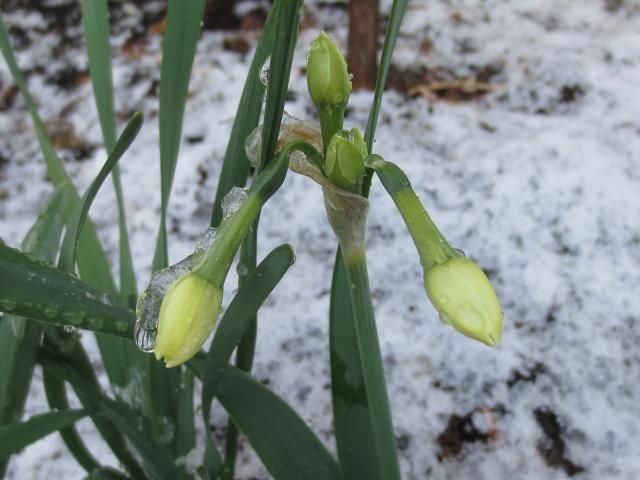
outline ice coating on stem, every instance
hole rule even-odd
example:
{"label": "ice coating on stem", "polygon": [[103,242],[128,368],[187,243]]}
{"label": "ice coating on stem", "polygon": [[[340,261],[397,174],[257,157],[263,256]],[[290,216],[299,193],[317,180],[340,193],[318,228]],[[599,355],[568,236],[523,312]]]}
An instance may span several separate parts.
{"label": "ice coating on stem", "polygon": [[[311,122],[305,122],[289,114],[285,111],[283,114],[283,118],[276,147],[276,151],[280,151],[287,144],[295,140],[303,140],[309,143],[319,151],[322,151],[322,138],[319,126]],[[249,160],[250,165],[254,168],[258,168],[260,164],[262,137],[262,124],[250,133],[245,142],[245,152]],[[301,153],[298,155],[305,155]]]}
{"label": "ice coating on stem", "polygon": [[196,265],[202,256],[213,242],[216,236],[216,230],[210,227],[201,238],[195,248],[193,254],[173,265],[155,272],[152,276],[149,284],[139,297],[136,306],[136,323],[134,331],[134,339],[138,348],[146,353],[155,351],[160,308],[165,295],[173,283],[183,276],[190,272],[191,268]]}
{"label": "ice coating on stem", "polygon": [[222,201],[221,204],[223,214],[223,218],[227,219],[234,215],[239,209],[248,196],[248,189],[234,186],[225,196]]}

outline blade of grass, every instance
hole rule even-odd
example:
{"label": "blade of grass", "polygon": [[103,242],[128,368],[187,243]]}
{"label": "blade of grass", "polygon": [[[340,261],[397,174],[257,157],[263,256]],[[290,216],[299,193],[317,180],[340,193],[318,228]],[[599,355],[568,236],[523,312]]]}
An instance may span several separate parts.
{"label": "blade of grass", "polygon": [[71,221],[68,222],[68,226],[61,249],[59,263],[59,267],[66,271],[75,272],[75,267],[76,253],[81,232],[87,217],[91,205],[104,181],[132,143],[137,135],[143,123],[143,118],[141,113],[135,112],[125,128],[108,157],[105,163],[83,197],[82,202],[76,208]]}
{"label": "blade of grass", "polygon": [[[85,40],[94,95],[105,146],[108,151],[112,151],[116,143],[116,120],[111,69],[111,51],[109,39],[109,14],[107,0],[80,0],[82,14]],[[127,232],[124,202],[119,169],[117,165],[112,169],[112,176],[118,209],[120,266],[120,290],[121,302],[125,305],[132,305],[132,301],[136,295],[136,287],[135,276]]]}
{"label": "blade of grass", "polygon": [[0,311],[33,319],[49,324],[57,325],[68,324],[78,327],[132,340],[135,317],[132,311],[117,305],[111,305],[103,293],[73,276],[50,265],[36,260],[17,250],[0,244]]}
{"label": "blade of grass", "polygon": [[89,413],[85,410],[65,410],[36,415],[32,416],[29,420],[22,422],[15,422],[0,428],[0,460],[6,458],[42,438],[68,425],[72,424],[86,416]]}
{"label": "blade of grass", "polygon": [[[291,70],[292,60],[298,33],[302,0],[278,0],[272,8],[272,20],[273,24],[269,24],[274,30],[266,98],[264,122],[262,133],[261,159],[257,174],[270,162],[274,154],[281,123]],[[257,316],[254,316],[248,329],[237,348],[236,365],[242,370],[249,372],[252,366],[255,348],[257,331]],[[248,274],[256,268],[257,236],[259,221],[258,216],[250,232],[243,243],[240,254],[240,263]],[[238,431],[231,419],[228,424],[225,452],[225,478],[233,478],[236,456]],[[239,280],[240,286],[245,279],[241,276]]]}
{"label": "blade of grass", "polygon": [[335,435],[338,455],[345,478],[365,478],[369,480],[383,479],[378,463],[371,460],[378,457],[373,433],[371,412],[362,370],[354,319],[352,302],[349,293],[350,285],[340,249],[338,249],[333,274],[330,308],[330,339],[332,394]]}
{"label": "blade of grass", "polygon": [[[34,370],[36,352],[43,332],[38,324],[16,316],[6,315],[0,323],[0,369],[3,373],[0,377],[0,426],[20,419],[23,412]],[[65,188],[59,187],[53,191],[48,203],[26,236],[22,244],[23,250],[41,259],[53,261],[57,251],[64,223],[64,210],[67,199]],[[0,478],[4,477],[7,461],[0,461]]]}

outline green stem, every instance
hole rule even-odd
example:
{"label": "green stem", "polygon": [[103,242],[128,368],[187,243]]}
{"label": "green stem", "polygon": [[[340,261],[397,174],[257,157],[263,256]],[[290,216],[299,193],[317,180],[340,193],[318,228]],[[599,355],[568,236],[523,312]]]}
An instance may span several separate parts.
{"label": "green stem", "polygon": [[380,156],[375,154],[367,157],[366,162],[377,174],[385,188],[392,198],[408,229],[419,253],[423,267],[427,270],[433,266],[443,262],[458,255],[436,226],[428,214],[420,200],[412,188],[410,182],[404,173],[397,165],[386,161]]}
{"label": "green stem", "polygon": [[400,472],[395,443],[392,420],[385,380],[383,364],[377,332],[374,312],[370,293],[364,246],[352,248],[348,251],[344,251],[344,261],[350,286],[350,292],[363,376],[368,397],[372,428],[381,477],[387,480],[400,480]]}
{"label": "green stem", "polygon": [[329,106],[327,107],[318,108],[318,112],[320,121],[323,144],[323,152],[325,155],[330,141],[334,134],[343,128],[344,114],[344,108],[340,108]]}

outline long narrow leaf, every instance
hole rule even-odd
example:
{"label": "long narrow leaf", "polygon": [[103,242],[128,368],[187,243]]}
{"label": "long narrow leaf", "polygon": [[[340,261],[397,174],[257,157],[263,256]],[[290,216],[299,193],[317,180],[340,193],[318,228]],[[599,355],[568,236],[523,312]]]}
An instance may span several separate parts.
{"label": "long narrow leaf", "polygon": [[[0,426],[18,420],[22,414],[32,378],[36,353],[42,334],[40,326],[36,323],[14,315],[6,315],[0,325],[0,390]],[[53,192],[47,205],[27,234],[22,244],[24,250],[44,260],[52,261],[57,251],[64,222],[64,210],[67,199],[66,190],[62,187],[58,187]],[[6,468],[6,462],[0,460],[0,479]]]}
{"label": "long narrow leaf", "polygon": [[91,404],[91,408],[97,410],[117,426],[133,445],[138,452],[149,472],[154,478],[167,480],[178,478],[175,466],[168,452],[159,445],[150,437],[150,433],[143,418],[123,402],[115,401],[95,389],[92,383],[87,382],[74,364],[64,357],[64,352],[58,351],[55,356],[46,351],[42,351],[39,359],[45,369],[49,370],[55,376],[69,383],[76,391],[81,392],[86,396],[84,400]]}
{"label": "long narrow leaf", "polygon": [[168,0],[167,24],[163,48],[163,57],[161,66],[159,124],[161,176],[161,214],[160,229],[155,251],[153,271],[166,267],[168,263],[166,231],[165,225],[167,208],[178,156],[189,81],[206,0],[191,0],[187,2],[180,0]]}
{"label": "long narrow leaf", "polygon": [[132,339],[133,335],[133,326],[135,318],[131,311],[117,305],[111,305],[108,297],[98,290],[69,274],[5,245],[0,245],[0,311],[25,317],[56,325],[66,324],[94,331]]}
{"label": "long narrow leaf", "polygon": [[65,410],[36,415],[24,422],[16,422],[0,428],[0,460],[5,458],[44,437],[64,427],[72,424],[84,417],[89,413],[85,410]]}
{"label": "long narrow leaf", "polygon": [[367,124],[365,135],[368,152],[371,153],[375,136],[375,132],[383,94],[391,62],[392,55],[399,32],[401,23],[409,0],[394,0],[392,6],[388,21],[378,72],[374,94],[374,98]]}
{"label": "long narrow leaf", "polygon": [[[109,38],[109,16],[107,0],[80,0],[84,29],[84,34],[94,95],[105,146],[108,151],[112,151],[116,142],[116,120],[111,69],[111,52]],[[112,176],[118,209],[120,266],[120,292],[122,304],[128,305],[136,294],[136,287],[135,276],[128,237],[122,188],[120,178],[119,168],[116,164],[113,169]]]}
{"label": "long narrow leaf", "polygon": [[349,293],[351,289],[340,249],[338,249],[333,276],[330,309],[330,337],[332,394],[335,434],[338,455],[345,478],[364,478],[372,480],[383,479],[377,462],[373,461],[377,456],[368,397],[363,376],[353,313],[353,305]]}
{"label": "long narrow leaf", "polygon": [[[77,205],[80,201],[79,195],[70,180],[48,137],[43,123],[38,114],[35,103],[27,88],[25,80],[18,66],[15,56],[11,48],[5,26],[0,14],[0,50],[3,54],[15,83],[24,99],[30,114],[47,168],[48,175],[55,186],[61,185],[69,191],[70,202],[65,213],[65,221],[69,221]],[[82,231],[77,256],[78,269],[82,279],[102,291],[114,296],[117,292],[106,256],[92,223],[87,221],[85,227]],[[115,386],[123,388],[130,384],[131,378],[128,359],[135,358],[136,351],[129,341],[125,343],[120,340],[107,337],[98,337],[97,339],[104,365],[110,381]]]}
{"label": "long narrow leaf", "polygon": [[223,373],[217,392],[217,397],[234,422],[243,432],[262,461],[273,477],[279,480],[336,480],[342,478],[338,465],[329,453],[303,420],[284,402],[271,391],[242,371],[230,366]]}
{"label": "long narrow leaf", "polygon": [[71,272],[75,271],[75,266],[76,252],[81,232],[88,214],[91,205],[104,181],[119,160],[130,146],[137,135],[142,125],[143,119],[141,112],[135,112],[108,157],[105,163],[83,197],[82,203],[77,207],[67,229],[61,250],[59,265],[63,270]]}
{"label": "long narrow leaf", "polygon": [[250,275],[231,302],[220,322],[206,358],[204,374],[202,381],[202,409],[206,424],[208,424],[210,407],[223,371],[226,367],[229,359],[257,311],[293,263],[295,258],[291,245],[285,244],[273,250]]}

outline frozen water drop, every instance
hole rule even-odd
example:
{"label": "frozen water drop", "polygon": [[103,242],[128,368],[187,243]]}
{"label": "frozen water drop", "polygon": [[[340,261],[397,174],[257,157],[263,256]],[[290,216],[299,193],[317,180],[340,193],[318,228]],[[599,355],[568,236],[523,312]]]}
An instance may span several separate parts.
{"label": "frozen water drop", "polygon": [[451,325],[452,323],[452,322],[449,316],[443,313],[439,313],[439,317],[440,321],[446,325]]}
{"label": "frozen water drop", "polygon": [[354,141],[353,135],[347,130],[340,130],[334,134],[343,138],[351,143],[355,142]]}
{"label": "frozen water drop", "polygon": [[64,325],[64,328],[63,326],[65,333],[66,333],[70,334],[75,332],[76,331],[76,327],[72,325]]}
{"label": "frozen water drop", "polygon": [[0,300],[0,306],[4,309],[8,311],[11,311],[15,309],[17,304],[14,300],[8,299],[4,299]]}
{"label": "frozen water drop", "polygon": [[262,66],[259,75],[260,82],[266,87],[268,85],[270,73],[270,58],[269,56]]}
{"label": "frozen water drop", "polygon": [[248,193],[247,189],[234,186],[227,194],[223,199],[221,204],[223,213],[223,217],[226,219],[234,215],[240,208],[243,203],[248,197]]}
{"label": "frozen water drop", "polygon": [[260,164],[261,149],[262,137],[262,126],[258,126],[250,133],[245,142],[245,152],[249,160],[250,165],[254,168],[258,168]]}
{"label": "frozen water drop", "polygon": [[198,256],[205,253],[213,243],[216,237],[217,232],[215,228],[209,227],[205,232],[197,244],[194,250],[194,256]]}
{"label": "frozen water drop", "polygon": [[243,277],[248,275],[248,267],[243,263],[238,263],[236,270],[238,274],[238,275]]}
{"label": "frozen water drop", "polygon": [[461,257],[466,257],[466,255],[464,251],[462,249],[454,248],[455,253]]}
{"label": "frozen water drop", "polygon": [[62,317],[63,321],[67,322],[74,326],[80,325],[83,321],[85,316],[82,312],[74,311],[63,312]]}
{"label": "frozen water drop", "polygon": [[354,74],[353,73],[349,73],[348,76],[349,81],[353,81],[354,77]]}

